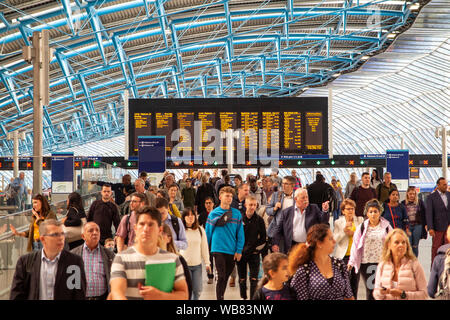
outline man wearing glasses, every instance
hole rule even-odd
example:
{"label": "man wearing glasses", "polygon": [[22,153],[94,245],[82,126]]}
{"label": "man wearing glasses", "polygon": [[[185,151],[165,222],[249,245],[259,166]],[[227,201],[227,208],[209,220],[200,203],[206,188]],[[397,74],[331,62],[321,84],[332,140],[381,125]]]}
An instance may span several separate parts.
{"label": "man wearing glasses", "polygon": [[65,237],[63,231],[62,223],[53,219],[49,219],[42,222],[39,227],[40,237],[43,246],[42,250],[32,252],[20,257],[17,263],[16,268],[11,287],[10,300],[84,300],[86,293],[86,279],[82,257],[64,250],[63,251]]}
{"label": "man wearing glasses", "polygon": [[[283,191],[279,190],[279,191],[273,193],[272,197],[266,208],[266,213],[269,217],[269,226],[267,232],[269,239],[269,245],[272,246],[272,238],[274,237],[275,231],[277,224],[277,216],[279,212],[290,207],[294,205],[294,197],[293,192],[295,184],[295,178],[291,176],[285,176],[282,181]],[[283,248],[280,249],[283,251]]]}
{"label": "man wearing glasses", "polygon": [[134,226],[136,222],[136,211],[146,205],[148,205],[148,197],[143,193],[136,192],[131,195],[130,208],[130,213],[124,216],[121,221],[118,228],[116,234],[117,252],[121,252],[127,248],[133,246],[135,237]]}

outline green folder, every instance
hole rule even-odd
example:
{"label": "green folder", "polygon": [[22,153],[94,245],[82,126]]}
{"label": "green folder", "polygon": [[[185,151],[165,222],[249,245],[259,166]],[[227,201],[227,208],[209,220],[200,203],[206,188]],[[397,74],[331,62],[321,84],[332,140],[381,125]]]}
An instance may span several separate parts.
{"label": "green folder", "polygon": [[145,286],[152,286],[164,292],[168,293],[172,292],[175,278],[176,265],[175,261],[147,261],[145,267],[146,273]]}

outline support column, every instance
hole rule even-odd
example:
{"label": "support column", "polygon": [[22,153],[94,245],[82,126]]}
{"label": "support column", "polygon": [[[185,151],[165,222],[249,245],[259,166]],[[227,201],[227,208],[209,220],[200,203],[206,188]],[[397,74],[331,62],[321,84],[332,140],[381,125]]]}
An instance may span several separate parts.
{"label": "support column", "polygon": [[447,135],[448,133],[445,125],[443,125],[441,130],[442,140],[442,175],[448,182],[448,165],[447,146]]}
{"label": "support column", "polygon": [[33,194],[42,193],[42,174],[43,152],[43,108],[49,104],[49,66],[51,58],[51,54],[49,47],[49,34],[48,30],[42,30],[42,32],[33,32],[32,43],[32,47],[28,46],[23,48],[23,53],[25,61],[33,64],[33,145]]}

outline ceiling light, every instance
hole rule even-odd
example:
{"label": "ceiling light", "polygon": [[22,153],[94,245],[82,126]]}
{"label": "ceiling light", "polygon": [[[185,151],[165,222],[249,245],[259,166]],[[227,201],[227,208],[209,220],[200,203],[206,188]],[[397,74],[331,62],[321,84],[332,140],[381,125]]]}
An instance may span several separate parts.
{"label": "ceiling light", "polygon": [[368,60],[370,57],[366,55],[362,57],[361,56],[361,60]]}
{"label": "ceiling light", "polygon": [[420,4],[418,3],[414,3],[416,4],[412,4],[410,7],[411,12],[412,11],[416,11],[420,9]]}

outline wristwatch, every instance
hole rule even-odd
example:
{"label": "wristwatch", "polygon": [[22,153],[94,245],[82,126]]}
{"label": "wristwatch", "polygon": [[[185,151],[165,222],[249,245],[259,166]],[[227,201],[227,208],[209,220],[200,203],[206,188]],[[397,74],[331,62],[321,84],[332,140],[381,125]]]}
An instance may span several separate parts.
{"label": "wristwatch", "polygon": [[403,290],[400,296],[401,299],[406,299],[407,297],[406,292]]}

